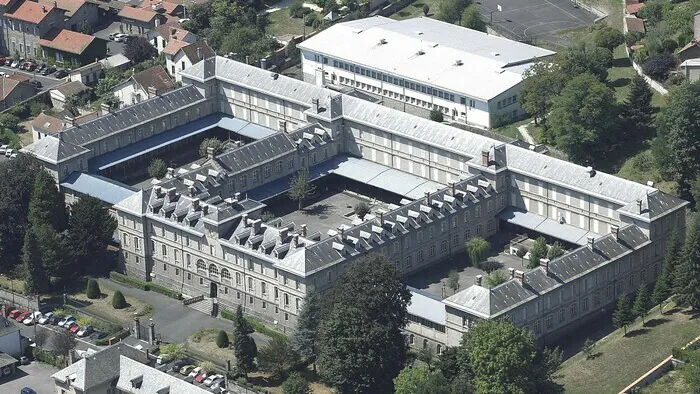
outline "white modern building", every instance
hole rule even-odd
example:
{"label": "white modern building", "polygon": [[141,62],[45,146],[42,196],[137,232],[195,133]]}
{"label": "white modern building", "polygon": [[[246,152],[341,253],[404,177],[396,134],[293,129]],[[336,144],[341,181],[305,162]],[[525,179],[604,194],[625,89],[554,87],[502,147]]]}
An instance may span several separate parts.
{"label": "white modern building", "polygon": [[523,74],[535,60],[553,56],[555,52],[428,18],[417,18],[400,21],[378,16],[334,25],[298,45],[302,52],[302,66],[305,80],[319,85],[334,85],[354,88],[381,98],[386,106],[426,117],[433,108],[442,111],[445,118],[482,128],[494,127],[495,123],[523,116],[526,112],[519,106],[518,97]]}

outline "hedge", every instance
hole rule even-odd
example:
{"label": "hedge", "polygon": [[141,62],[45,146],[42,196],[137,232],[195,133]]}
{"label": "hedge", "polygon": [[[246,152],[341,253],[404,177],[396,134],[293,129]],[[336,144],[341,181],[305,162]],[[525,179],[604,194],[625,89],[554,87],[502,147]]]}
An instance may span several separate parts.
{"label": "hedge", "polygon": [[127,330],[122,330],[112,335],[97,340],[95,345],[101,346],[108,345],[110,340],[110,339],[114,338],[117,342],[121,339],[123,339],[129,336],[131,331]]}
{"label": "hedge", "polygon": [[62,356],[58,356],[54,355],[52,351],[45,350],[37,346],[32,349],[32,355],[35,360],[48,364],[49,364],[61,369],[65,368],[67,366],[67,362],[66,358]]}
{"label": "hedge", "polygon": [[[257,319],[251,316],[245,316],[244,318],[251,326],[257,332],[273,338],[284,340],[289,339],[286,335],[280,332],[270,328],[266,326],[261,322]],[[230,320],[235,320],[235,312],[226,309],[222,309],[220,313],[222,318]]]}
{"label": "hedge", "polygon": [[122,284],[140,289],[146,291],[153,291],[167,296],[178,300],[182,300],[182,294],[178,292],[157,284],[140,280],[120,273],[114,272],[110,272],[110,278],[115,281]]}

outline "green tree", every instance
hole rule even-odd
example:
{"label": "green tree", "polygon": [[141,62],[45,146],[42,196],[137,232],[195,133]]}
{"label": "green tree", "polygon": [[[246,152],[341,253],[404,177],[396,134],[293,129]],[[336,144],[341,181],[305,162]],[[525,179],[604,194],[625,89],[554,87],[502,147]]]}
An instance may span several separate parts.
{"label": "green tree", "polygon": [[670,297],[673,292],[673,287],[675,282],[674,277],[674,273],[678,264],[682,257],[683,241],[680,236],[679,232],[676,228],[672,234],[667,243],[665,256],[661,274],[657,279],[651,297],[652,302],[659,307],[660,312],[663,313],[662,303]]}
{"label": "green tree", "polygon": [[546,258],[552,260],[561,256],[564,255],[565,252],[563,248],[562,244],[557,241],[550,247],[547,253]]}
{"label": "green tree", "polygon": [[465,334],[460,346],[464,348],[473,372],[473,384],[477,393],[521,393],[558,392],[561,388],[553,380],[553,375],[561,363],[561,355],[559,351],[539,351],[533,335],[529,330],[515,327],[509,319],[480,321]]}
{"label": "green tree", "polygon": [[135,64],[156,57],[158,54],[156,49],[146,38],[137,36],[136,37],[132,37],[125,43],[123,54]]}
{"label": "green tree", "polygon": [[286,374],[294,368],[299,361],[299,356],[293,348],[289,340],[282,338],[274,337],[267,346],[259,350],[257,357],[258,367],[263,371],[271,373],[274,378],[284,378]]}
{"label": "green tree", "polygon": [[361,201],[354,206],[354,211],[358,218],[362,220],[364,219],[365,215],[367,215],[371,210],[370,205],[363,201]]}
{"label": "green tree", "polygon": [[689,229],[683,251],[682,262],[679,266],[677,272],[674,277],[677,282],[677,286],[678,290],[676,296],[678,304],[691,307],[694,312],[700,309],[700,217],[695,215]]}
{"label": "green tree", "polygon": [[160,354],[164,361],[168,362],[174,360],[182,359],[186,358],[186,353],[183,344],[177,343],[172,343],[161,345],[160,350]]}
{"label": "green tree", "polygon": [[598,164],[606,155],[608,146],[615,141],[617,110],[613,91],[590,74],[584,74],[573,78],[562,91],[560,96],[554,103],[550,117],[548,133],[552,136],[557,146],[567,154],[570,160],[578,164]]}
{"label": "green tree", "polygon": [[437,109],[434,109],[430,111],[430,120],[441,123],[444,121],[444,117],[443,112]]}
{"label": "green tree", "polygon": [[540,260],[546,258],[548,251],[546,240],[542,235],[535,240],[532,250],[530,252],[528,268],[534,268],[540,266]]}
{"label": "green tree", "polygon": [[481,17],[479,9],[475,4],[471,4],[462,11],[460,25],[467,28],[483,32],[487,32],[486,24]]}
{"label": "green tree", "polygon": [[123,309],[127,307],[128,305],[122,292],[117,290],[118,291],[115,291],[112,297],[112,307],[115,309]]}
{"label": "green tree", "polygon": [[290,184],[289,197],[293,200],[298,202],[298,210],[301,210],[303,205],[303,201],[315,194],[316,186],[311,183],[309,179],[309,173],[307,168],[301,168],[292,178]]}
{"label": "green tree", "polygon": [[624,37],[623,33],[619,30],[608,26],[600,27],[595,33],[594,38],[595,46],[605,48],[612,51],[624,42]]}
{"label": "green tree", "polygon": [[653,128],[653,115],[654,111],[652,105],[653,92],[643,77],[639,74],[635,73],[631,83],[627,98],[622,107],[621,113],[623,125],[623,130],[636,131],[636,135],[629,135],[629,131],[622,138],[629,138],[640,137],[645,138],[649,136]]}
{"label": "green tree", "polygon": [[313,292],[307,295],[297,318],[297,326],[292,338],[292,346],[302,359],[313,363],[315,372],[316,365],[315,362],[317,355],[319,335],[319,326],[321,319],[321,305],[318,293]]}
{"label": "green tree", "polygon": [[616,308],[613,314],[613,323],[616,328],[624,328],[624,334],[626,337],[627,331],[627,326],[632,323],[634,319],[631,308],[630,300],[626,293],[622,293],[618,299]]}
{"label": "green tree", "polygon": [[311,394],[312,392],[308,381],[304,377],[301,373],[297,372],[292,372],[282,385],[282,394]]}
{"label": "green tree", "polygon": [[500,270],[495,270],[488,274],[484,279],[485,282],[490,289],[506,282],[508,278],[504,271]]}
{"label": "green tree", "polygon": [[571,46],[560,52],[556,58],[563,72],[571,79],[586,73],[589,73],[596,77],[599,81],[604,82],[607,78],[608,70],[612,65],[613,56],[611,51],[605,48],[597,47],[589,47],[583,42]]}
{"label": "green tree", "polygon": [[401,332],[407,323],[407,308],[411,295],[402,279],[402,275],[391,261],[385,256],[372,253],[358,260],[352,268],[344,273],[337,284],[333,288],[328,299],[330,312],[325,314],[320,329],[320,349],[318,357],[319,368],[322,379],[342,393],[366,393],[371,392],[384,393],[393,392],[393,380],[398,374],[407,359],[408,352],[407,345]]}
{"label": "green tree", "polygon": [[471,0],[442,0],[439,4],[437,19],[444,21],[448,23],[453,23],[458,22],[458,20],[461,15],[463,10],[473,3]]}
{"label": "green tree", "polygon": [[399,374],[394,380],[395,389],[394,394],[451,394],[449,381],[438,371],[432,371],[422,366],[407,366],[401,370]]}
{"label": "green tree", "polygon": [[453,294],[456,293],[460,286],[460,279],[459,274],[457,270],[451,270],[448,274],[447,282],[447,286],[453,291]]}
{"label": "green tree", "polygon": [[61,330],[51,336],[51,343],[55,352],[60,355],[64,356],[68,355],[69,351],[75,348],[77,344],[75,337],[67,330]]}
{"label": "green tree", "polygon": [[667,9],[673,7],[671,4],[662,0],[649,0],[644,3],[645,7],[640,10],[637,14],[639,18],[645,19],[645,23],[652,27],[656,25],[662,21]]}
{"label": "green tree", "polygon": [[632,313],[640,317],[642,321],[643,325],[646,325],[644,320],[648,313],[648,307],[650,300],[650,296],[649,291],[646,285],[643,282],[637,292],[636,297],[632,309]]}
{"label": "green tree", "polygon": [[339,10],[339,6],[335,0],[326,0],[325,5],[323,8],[323,12],[322,10],[323,15],[326,15],[331,12],[338,12]]}
{"label": "green tree", "polygon": [[430,9],[429,5],[424,3],[422,9],[424,16],[428,16]]}
{"label": "green tree", "polygon": [[96,198],[89,196],[83,196],[71,205],[71,214],[69,219],[68,240],[77,264],[84,271],[91,271],[95,273],[105,273],[110,268],[103,265],[105,260],[108,244],[111,240],[117,227],[116,219],[109,212],[109,208],[105,206],[103,202]]}
{"label": "green tree", "polygon": [[153,178],[160,179],[164,177],[167,173],[167,165],[163,160],[159,158],[154,158],[150,163],[148,167],[148,175]]}
{"label": "green tree", "polygon": [[490,250],[490,245],[488,241],[481,237],[476,237],[471,238],[467,241],[466,246],[468,255],[471,263],[473,267],[478,267],[480,262],[484,260],[487,257]]}
{"label": "green tree", "polygon": [[594,340],[593,342],[590,338],[587,338],[582,347],[582,352],[586,357],[587,361],[591,359],[593,354],[595,344]]}
{"label": "green tree", "polygon": [[55,230],[60,231],[65,228],[67,216],[64,199],[63,195],[59,192],[54,179],[47,171],[40,171],[36,176],[31,194],[31,199],[29,203],[28,218],[29,223],[33,226],[49,225]]}
{"label": "green tree", "polygon": [[697,131],[700,120],[700,112],[693,109],[700,108],[700,81],[690,83],[686,83],[671,89],[666,99],[667,105],[662,108],[657,118],[657,137],[654,141],[653,152],[657,162],[657,167],[662,169],[674,180],[678,182],[678,192],[680,197],[689,200],[693,198],[690,192],[690,186],[692,182],[700,173],[700,135]]}
{"label": "green tree", "polygon": [[24,273],[25,285],[25,291],[29,294],[37,295],[46,292],[48,288],[48,278],[42,266],[41,257],[41,252],[38,240],[34,232],[31,228],[26,232],[23,250],[22,263],[22,272]]}
{"label": "green tree", "polygon": [[229,340],[228,335],[225,330],[220,330],[218,333],[216,340],[216,344],[218,348],[227,348],[229,345]]}
{"label": "green tree", "polygon": [[566,76],[560,67],[558,63],[540,60],[536,62],[524,72],[521,90],[519,98],[521,106],[533,117],[536,125],[540,122],[544,124],[554,102],[565,85]]}
{"label": "green tree", "polygon": [[208,157],[208,148],[214,148],[214,155],[217,155],[223,152],[224,148],[223,142],[216,138],[208,138],[204,139],[200,145],[199,150],[200,157],[204,158]]}
{"label": "green tree", "polygon": [[88,299],[96,299],[100,298],[101,295],[101,291],[98,283],[96,279],[92,278],[90,278],[87,283],[86,291],[86,295]]}
{"label": "green tree", "polygon": [[66,231],[59,233],[48,225],[44,225],[32,228],[38,239],[42,240],[40,246],[44,269],[49,276],[52,284],[55,283],[61,284],[73,278],[75,273],[79,271],[71,252],[66,236]]}
{"label": "green tree", "polygon": [[238,370],[246,376],[253,368],[255,358],[257,354],[257,347],[254,340],[250,335],[254,330],[244,318],[241,305],[238,305],[234,321],[234,353]]}

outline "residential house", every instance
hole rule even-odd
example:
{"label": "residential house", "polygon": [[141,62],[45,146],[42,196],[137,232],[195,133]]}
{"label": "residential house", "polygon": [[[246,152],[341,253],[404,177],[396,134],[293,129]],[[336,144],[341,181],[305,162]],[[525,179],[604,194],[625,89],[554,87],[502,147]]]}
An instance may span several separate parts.
{"label": "residential house", "polygon": [[92,33],[92,28],[100,24],[99,13],[99,7],[97,3],[80,0],[39,0],[40,4],[53,6],[64,12],[65,20],[62,27],[78,32],[82,32],[88,34]]}
{"label": "residential house", "polygon": [[42,52],[40,46],[40,40],[51,30],[62,26],[64,18],[63,11],[52,5],[39,4],[31,1],[23,0],[13,9],[3,15],[5,20],[4,27],[5,43],[9,54],[18,54],[23,57],[42,57]]}
{"label": "residential house", "polygon": [[[140,4],[141,8],[151,10],[170,17],[181,17],[184,13],[184,5],[172,2],[165,1],[159,0],[145,0]],[[178,20],[175,18],[167,18],[170,20]]]}
{"label": "residential house", "polygon": [[0,78],[0,111],[7,109],[18,103],[31,97],[35,94],[35,89],[31,84],[11,78]]}
{"label": "residential house", "polygon": [[66,29],[60,29],[56,28],[51,30],[40,39],[39,43],[42,48],[41,55],[45,58],[53,58],[57,62],[72,67],[81,66],[97,59],[106,57],[107,49],[107,41],[93,36],[71,31]]}
{"label": "residential house", "polygon": [[193,33],[181,28],[178,22],[171,22],[159,26],[148,33],[147,38],[154,46],[160,54],[170,42],[172,40],[177,40],[186,43],[195,43],[199,38]]}
{"label": "residential house", "polygon": [[120,71],[125,71],[131,66],[132,62],[124,55],[120,53],[120,54],[113,55],[98,61],[103,64],[103,68],[114,68]]}
{"label": "residential house", "polygon": [[144,36],[154,28],[165,22],[166,18],[162,15],[152,10],[135,7],[125,7],[117,14],[121,19],[121,29],[125,34]]}
{"label": "residential house", "polygon": [[75,81],[80,82],[86,85],[91,86],[97,84],[99,78],[101,78],[104,74],[104,66],[101,60],[94,59],[96,60],[94,62],[70,71],[67,79],[70,81]]}
{"label": "residential house", "polygon": [[678,50],[677,55],[679,63],[683,63],[687,60],[700,58],[700,37],[695,37],[686,45],[682,48]]}
{"label": "residential house", "polygon": [[214,56],[214,52],[204,40],[189,44],[176,40],[171,40],[163,51],[165,57],[167,69],[177,82],[181,81],[180,72],[199,62],[200,60]]}
{"label": "residential house", "polygon": [[626,10],[627,14],[632,15],[636,15],[641,9],[645,7],[645,3],[631,1],[630,2],[626,2]]}
{"label": "residential house", "polygon": [[680,73],[686,77],[690,81],[694,82],[700,79],[700,57],[695,59],[688,59],[684,61],[680,64],[679,69]]}
{"label": "residential house", "polygon": [[95,111],[76,117],[66,115],[62,118],[56,116],[52,116],[42,112],[34,119],[29,124],[31,129],[33,140],[35,142],[49,135],[53,135],[65,129],[76,125],[80,125],[94,119],[99,116],[99,112]]}
{"label": "residential house", "polygon": [[67,99],[74,95],[81,95],[85,94],[89,91],[89,87],[86,86],[80,82],[76,81],[72,81],[55,87],[49,91],[53,107],[58,110],[63,110]]}
{"label": "residential house", "polygon": [[163,67],[158,65],[143,71],[135,74],[127,80],[121,83],[113,88],[114,95],[121,101],[120,107],[129,106],[160,94],[173,90],[174,84]]}
{"label": "residential house", "polygon": [[[0,0],[0,15],[3,15],[10,10],[14,8],[16,3],[19,0]],[[6,44],[5,35],[5,27],[0,24],[0,53],[9,53],[9,50]],[[4,24],[5,19],[2,18]]]}
{"label": "residential house", "polygon": [[626,31],[636,31],[640,33],[645,34],[646,32],[644,23],[643,19],[632,16],[626,16],[624,19]]}

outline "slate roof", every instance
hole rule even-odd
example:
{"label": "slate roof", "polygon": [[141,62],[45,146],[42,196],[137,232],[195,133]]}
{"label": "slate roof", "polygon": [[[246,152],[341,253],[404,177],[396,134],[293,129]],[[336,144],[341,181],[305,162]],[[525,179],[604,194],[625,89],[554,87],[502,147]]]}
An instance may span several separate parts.
{"label": "slate roof", "polygon": [[71,190],[80,194],[92,196],[113,205],[130,196],[137,190],[113,180],[96,175],[76,171],[72,173],[67,177],[61,181],[60,186],[67,189]]}
{"label": "slate roof", "polygon": [[2,82],[0,82],[0,100],[5,100],[18,85],[22,82],[12,78],[2,78]]}
{"label": "slate roof", "polygon": [[68,17],[70,17],[84,5],[87,2],[83,0],[39,0],[40,5],[41,4],[53,6],[56,5],[57,8],[66,11],[65,14]]}
{"label": "slate roof", "polygon": [[277,133],[270,136],[228,151],[216,156],[216,160],[230,175],[238,173],[250,168],[259,166],[264,163],[296,150],[297,146],[286,133]]}
{"label": "slate roof", "polygon": [[48,161],[49,163],[56,164],[61,161],[81,154],[85,154],[90,152],[89,150],[77,145],[72,144],[64,141],[59,141],[59,133],[47,136],[23,148],[22,151],[36,156],[41,159]]}
{"label": "slate roof", "polygon": [[648,237],[635,225],[629,225],[619,230],[619,240],[615,239],[613,235],[609,234],[595,240],[593,250],[588,246],[583,246],[549,262],[549,275],[541,266],[524,273],[524,284],[518,279],[512,279],[491,289],[475,285],[449,297],[443,301],[448,306],[463,310],[482,318],[493,318],[507,312],[513,308],[563,285],[567,282],[576,279],[584,274],[619,258],[650,243]]}
{"label": "slate roof", "polygon": [[91,35],[71,31],[67,29],[52,28],[39,40],[39,44],[44,47],[52,48],[64,52],[80,55],[87,49],[90,44],[99,39]]}
{"label": "slate roof", "polygon": [[[122,356],[118,361],[119,368],[117,370],[118,379],[116,387],[123,392],[137,394],[157,394],[161,393],[174,394],[210,394],[211,392],[187,382],[179,378],[170,375]],[[136,388],[132,382],[140,382],[139,388]]]}
{"label": "slate roof", "polygon": [[71,81],[57,86],[52,89],[57,91],[64,95],[64,97],[68,97],[74,94],[83,92],[89,90],[90,88],[79,81]]}

